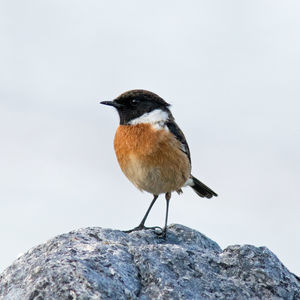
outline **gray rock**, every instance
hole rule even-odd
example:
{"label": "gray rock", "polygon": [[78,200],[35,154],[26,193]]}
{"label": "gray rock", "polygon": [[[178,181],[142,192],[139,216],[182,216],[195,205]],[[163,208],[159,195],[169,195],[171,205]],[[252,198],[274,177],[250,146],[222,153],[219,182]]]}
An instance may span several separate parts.
{"label": "gray rock", "polygon": [[61,300],[108,299],[258,299],[300,299],[300,283],[298,278],[287,270],[273,253],[265,247],[255,247],[250,245],[238,246],[229,246],[223,251],[216,243],[197,231],[180,225],[170,225],[167,241],[162,240],[151,230],[135,232],[129,234],[116,230],[93,228],[82,229],[58,236],[47,242],[32,249],[18,259],[0,275],[0,299],[11,300],[28,300],[57,299]]}

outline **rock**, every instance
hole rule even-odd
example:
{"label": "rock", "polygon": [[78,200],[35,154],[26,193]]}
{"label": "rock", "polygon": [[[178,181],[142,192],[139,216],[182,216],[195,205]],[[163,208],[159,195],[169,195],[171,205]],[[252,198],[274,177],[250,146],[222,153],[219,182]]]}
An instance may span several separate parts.
{"label": "rock", "polygon": [[259,299],[300,299],[300,285],[299,278],[289,272],[272,252],[264,247],[256,247],[249,245],[227,247],[224,251],[213,241],[196,231],[181,225],[170,225],[166,242],[162,240],[151,230],[147,230],[128,234],[117,230],[94,228],[81,229],[55,237],[47,242],[32,249],[18,259],[0,275],[0,299],[11,300],[45,300],[58,299],[62,300],[109,299]]}

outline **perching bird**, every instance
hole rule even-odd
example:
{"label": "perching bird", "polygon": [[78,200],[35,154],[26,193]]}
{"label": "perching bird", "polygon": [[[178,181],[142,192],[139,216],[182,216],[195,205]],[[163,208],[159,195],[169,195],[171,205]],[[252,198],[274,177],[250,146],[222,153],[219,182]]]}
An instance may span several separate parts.
{"label": "perching bird", "polygon": [[120,124],[116,132],[114,140],[114,147],[118,162],[123,172],[126,176],[139,190],[151,193],[154,197],[140,225],[126,232],[157,227],[145,227],[145,222],[152,207],[160,194],[165,194],[166,204],[166,209],[165,226],[162,232],[162,236],[166,238],[169,203],[172,192],[182,193],[181,187],[189,186],[201,197],[210,198],[217,195],[215,192],[197,179],[191,173],[191,164],[190,151],[187,142],[183,133],[175,122],[174,118],[169,109],[170,105],[157,95],[149,91],[137,89],[125,92],[112,101],[104,101],[100,104],[110,105],[117,109],[120,119]]}

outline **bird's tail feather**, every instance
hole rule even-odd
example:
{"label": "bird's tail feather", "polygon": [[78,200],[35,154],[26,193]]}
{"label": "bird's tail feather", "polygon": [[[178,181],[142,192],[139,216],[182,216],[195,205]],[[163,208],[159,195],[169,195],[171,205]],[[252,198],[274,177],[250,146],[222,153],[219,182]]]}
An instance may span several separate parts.
{"label": "bird's tail feather", "polygon": [[193,176],[192,175],[190,179],[188,185],[193,188],[193,189],[200,197],[211,198],[214,196],[218,196],[215,192],[208,187],[196,178]]}

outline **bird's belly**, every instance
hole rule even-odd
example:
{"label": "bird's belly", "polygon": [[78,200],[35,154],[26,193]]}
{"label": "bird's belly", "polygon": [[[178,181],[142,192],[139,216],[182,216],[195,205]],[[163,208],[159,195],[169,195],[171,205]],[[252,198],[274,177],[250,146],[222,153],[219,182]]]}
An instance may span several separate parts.
{"label": "bird's belly", "polygon": [[125,174],[134,185],[141,190],[143,190],[156,195],[160,194],[179,190],[184,184],[190,175],[183,169],[178,169],[173,166],[169,165],[168,166],[164,165],[165,166],[152,165],[150,166],[144,161],[135,157],[131,157],[126,168],[122,170]]}
{"label": "bird's belly", "polygon": [[[179,190],[184,184],[190,176],[190,163],[187,156],[180,149],[180,145],[176,139],[168,133],[163,130],[154,131],[150,128],[140,128],[133,140],[134,127],[126,128],[131,130],[130,134],[131,140],[126,139],[124,135],[126,131],[122,133],[122,129],[120,125],[116,134],[114,144],[118,161],[123,172],[134,185],[140,189],[156,195]],[[152,131],[147,134],[148,130]]]}

